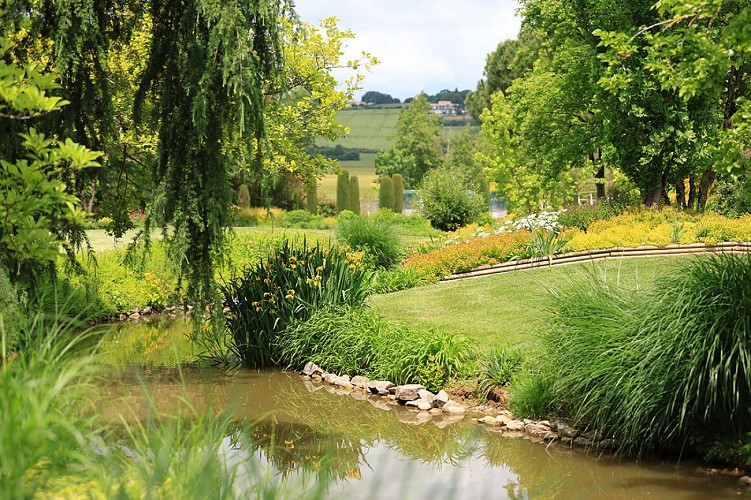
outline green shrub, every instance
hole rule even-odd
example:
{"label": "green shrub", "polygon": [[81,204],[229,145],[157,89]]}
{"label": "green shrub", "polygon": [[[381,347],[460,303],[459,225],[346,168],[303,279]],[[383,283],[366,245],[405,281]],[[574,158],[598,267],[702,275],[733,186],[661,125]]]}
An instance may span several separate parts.
{"label": "green shrub", "polygon": [[428,282],[424,274],[417,269],[400,266],[397,266],[390,269],[381,269],[374,274],[373,280],[371,286],[371,292],[376,294],[389,293],[416,287]]}
{"label": "green shrub", "polygon": [[394,193],[394,205],[393,209],[394,213],[398,214],[402,214],[403,210],[403,195],[404,187],[403,178],[401,174],[392,174],[392,181]]}
{"label": "green shrub", "polygon": [[513,349],[505,346],[501,346],[493,349],[484,362],[483,365],[478,386],[478,393],[481,398],[486,398],[494,389],[508,386],[516,375],[521,372],[525,358],[523,352],[519,349]]}
{"label": "green shrub", "polygon": [[242,208],[249,208],[251,200],[250,199],[250,193],[247,184],[244,183],[239,186],[238,191],[238,206]]}
{"label": "green shrub", "polygon": [[225,306],[229,308],[226,318],[227,331],[234,341],[230,347],[234,353],[248,365],[256,367],[272,366],[278,362],[279,357],[276,349],[278,338],[293,319],[306,319],[320,306],[340,304],[355,305],[362,304],[368,291],[369,277],[361,265],[362,254],[357,252],[345,252],[337,248],[309,247],[304,241],[302,245],[285,239],[258,262],[252,265],[236,278],[232,279],[220,286]]}
{"label": "green shrub", "polygon": [[307,182],[306,197],[306,210],[313,214],[318,214],[317,178],[313,177]]}
{"label": "green shrub", "polygon": [[384,209],[394,210],[395,206],[393,183],[391,177],[387,176],[383,176],[380,178],[379,195],[379,208]]}
{"label": "green shrub", "polygon": [[601,200],[593,205],[571,205],[565,210],[558,212],[558,223],[565,228],[577,228],[586,233],[590,225],[601,220],[608,220],[623,213],[627,210],[628,206],[615,202],[605,200]]}
{"label": "green shrub", "polygon": [[313,220],[313,215],[309,211],[303,210],[293,210],[286,213],[286,223],[290,226],[294,226],[308,223]]}
{"label": "green shrub", "polygon": [[349,179],[349,173],[346,171],[342,171],[337,177],[337,191],[336,208],[338,213],[344,210],[350,210],[349,193],[350,188]]}
{"label": "green shrub", "polygon": [[0,356],[6,356],[13,348],[16,344],[22,328],[22,316],[16,292],[10,281],[6,270],[2,264],[0,264],[0,331],[4,336],[6,352],[0,352]]}
{"label": "green shrub", "polygon": [[423,179],[420,191],[420,209],[423,215],[429,220],[434,227],[444,231],[453,230],[471,223],[481,214],[488,211],[488,206],[483,195],[472,191],[473,186],[468,186],[458,180],[458,176],[450,170],[445,168],[438,168],[427,173]]}
{"label": "green shrub", "polygon": [[554,231],[537,228],[532,231],[532,238],[526,246],[524,252],[524,257],[529,258],[546,257],[550,260],[552,256],[561,253],[572,238],[568,235],[562,235],[558,234]]}
{"label": "green shrub", "polygon": [[338,239],[354,249],[363,252],[365,261],[368,265],[377,268],[389,268],[398,263],[401,258],[400,243],[399,239],[391,226],[377,219],[364,218],[356,215],[351,217],[338,218],[337,229]]}
{"label": "green shrub", "polygon": [[473,355],[473,342],[464,336],[444,334],[430,330],[418,330],[405,325],[389,322],[370,310],[356,307],[322,309],[313,314],[308,321],[295,321],[279,340],[281,356],[289,367],[300,368],[308,361],[312,361],[328,371],[351,375],[360,374],[375,379],[386,379],[398,384],[409,383],[419,383],[434,391],[440,390],[451,380],[466,373]]}
{"label": "green shrub", "polygon": [[532,419],[545,418],[553,415],[560,416],[560,409],[556,404],[556,399],[553,392],[553,379],[537,373],[522,373],[515,378],[509,392],[508,400],[510,409],[519,418],[528,418]]}
{"label": "green shrub", "polygon": [[350,181],[349,194],[349,209],[355,214],[359,215],[361,211],[360,208],[360,199],[359,180],[357,175],[351,175],[349,181]]}
{"label": "green shrub", "polygon": [[739,441],[751,431],[751,356],[751,256],[722,255],[695,259],[657,282],[654,287],[636,292],[617,289],[594,279],[585,284],[573,285],[555,297],[553,327],[545,336],[547,373],[555,374],[554,395],[576,420],[617,438],[625,451],[642,452],[665,449],[672,451],[692,450],[704,454],[717,442]]}

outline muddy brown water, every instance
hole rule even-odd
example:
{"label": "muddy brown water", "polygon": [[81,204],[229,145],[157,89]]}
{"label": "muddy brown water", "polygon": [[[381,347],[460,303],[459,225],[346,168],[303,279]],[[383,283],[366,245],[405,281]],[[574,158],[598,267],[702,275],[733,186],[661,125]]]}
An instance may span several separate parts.
{"label": "muddy brown water", "polygon": [[237,420],[246,422],[255,449],[243,451],[266,461],[281,481],[307,471],[315,473],[324,461],[330,465],[333,479],[327,489],[329,498],[368,498],[483,499],[487,498],[636,499],[694,499],[751,497],[737,487],[735,478],[707,475],[698,464],[619,459],[560,446],[532,442],[524,438],[511,438],[488,430],[473,421],[471,416],[430,418],[404,408],[387,405],[383,400],[362,395],[343,395],[332,388],[303,381],[294,373],[275,371],[176,370],[160,368],[126,367],[112,372],[103,383],[104,400],[102,408],[105,415],[114,418],[125,410],[142,417],[149,411],[143,391],[147,390],[162,412],[174,412],[184,396],[197,411],[230,410]]}

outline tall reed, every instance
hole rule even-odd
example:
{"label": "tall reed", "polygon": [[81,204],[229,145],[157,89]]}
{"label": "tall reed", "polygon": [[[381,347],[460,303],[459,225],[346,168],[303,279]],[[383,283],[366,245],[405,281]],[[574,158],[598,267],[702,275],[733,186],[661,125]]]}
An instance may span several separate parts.
{"label": "tall reed", "polygon": [[692,451],[704,453],[719,442],[745,440],[751,429],[751,331],[751,256],[720,255],[692,260],[661,279],[652,287],[635,292],[615,288],[595,279],[570,287],[556,296],[551,327],[545,336],[547,372],[554,377],[554,397],[580,422],[620,439],[624,451],[645,452],[649,450]]}

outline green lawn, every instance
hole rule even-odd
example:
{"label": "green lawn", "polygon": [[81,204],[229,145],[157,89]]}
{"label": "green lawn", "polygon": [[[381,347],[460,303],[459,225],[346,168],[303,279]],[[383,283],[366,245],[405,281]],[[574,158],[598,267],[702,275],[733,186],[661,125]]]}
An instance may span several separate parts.
{"label": "green lawn", "polygon": [[453,282],[445,282],[390,294],[374,296],[370,300],[372,306],[383,316],[408,323],[437,328],[446,332],[460,332],[477,339],[483,348],[506,344],[514,346],[533,347],[536,341],[535,333],[542,325],[542,311],[548,306],[549,292],[574,280],[580,280],[593,273],[625,287],[635,288],[651,281],[658,275],[668,272],[678,261],[691,257],[656,257],[652,258],[612,259],[584,264],[574,264],[507,273]]}

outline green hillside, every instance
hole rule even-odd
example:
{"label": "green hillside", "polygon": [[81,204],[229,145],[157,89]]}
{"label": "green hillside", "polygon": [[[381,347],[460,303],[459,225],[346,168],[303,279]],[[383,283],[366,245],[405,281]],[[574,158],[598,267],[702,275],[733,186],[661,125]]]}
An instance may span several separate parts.
{"label": "green hillside", "polygon": [[[336,143],[348,148],[358,148],[379,151],[388,149],[392,143],[401,108],[391,107],[390,108],[368,109],[357,109],[353,108],[342,110],[337,113],[337,119],[351,130],[349,135],[336,141]],[[317,141],[318,146],[330,146],[335,143],[324,139]]]}

